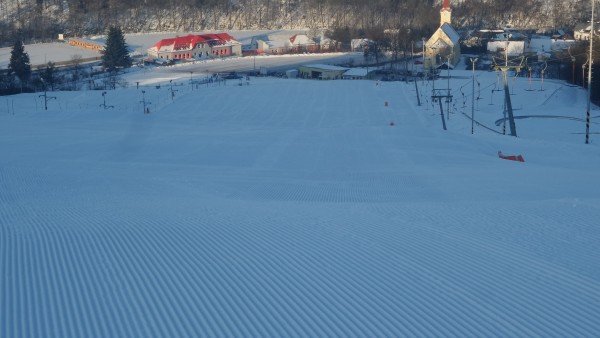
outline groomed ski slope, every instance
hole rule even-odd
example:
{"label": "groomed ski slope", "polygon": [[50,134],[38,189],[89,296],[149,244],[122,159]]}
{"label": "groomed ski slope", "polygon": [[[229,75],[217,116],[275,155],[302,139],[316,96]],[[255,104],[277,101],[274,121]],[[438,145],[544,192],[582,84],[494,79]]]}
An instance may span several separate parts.
{"label": "groomed ski slope", "polygon": [[[0,100],[0,107],[14,101],[15,115],[0,110],[0,337],[264,337],[523,336],[592,337],[600,333],[600,150],[596,144],[584,146],[581,122],[518,120],[519,140],[478,129],[471,137],[469,120],[455,113],[449,120],[449,132],[442,132],[438,106],[417,107],[413,84],[360,81],[322,81],[253,79],[250,86],[204,86],[195,90],[180,85],[173,102],[166,88],[145,87],[152,114],[142,115],[140,91],[134,88],[109,91],[106,99],[117,108],[103,110],[101,92],[56,93],[48,111],[41,110],[38,95],[25,94]],[[518,78],[514,106],[535,114],[583,113],[581,90],[550,82],[547,93],[525,92],[526,81]],[[491,107],[488,89],[476,114],[489,125],[502,116],[500,99]],[[526,164],[498,160],[497,151],[524,154]],[[494,73],[480,77],[483,86],[495,81]],[[468,80],[457,78],[455,88]]]}

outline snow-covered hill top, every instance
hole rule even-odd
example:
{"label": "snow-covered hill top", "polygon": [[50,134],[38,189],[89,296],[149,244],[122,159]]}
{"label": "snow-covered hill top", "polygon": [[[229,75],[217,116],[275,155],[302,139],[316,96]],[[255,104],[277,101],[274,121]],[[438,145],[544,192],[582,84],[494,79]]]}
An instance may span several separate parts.
{"label": "snow-covered hill top", "polygon": [[[249,86],[235,81],[191,87],[185,76],[174,80],[175,95],[151,73],[146,74],[149,85],[105,92],[108,109],[104,109],[102,91],[58,92],[45,111],[37,93],[0,98],[0,337],[263,337],[332,336],[355,337],[440,336],[595,336],[600,330],[600,227],[600,161],[599,134],[592,135],[593,145],[583,145],[583,115],[586,92],[560,82],[534,81],[531,92],[526,78],[510,79],[516,114],[539,116],[516,121],[520,138],[510,138],[476,125],[475,135],[470,135],[471,121],[461,113],[470,113],[471,85],[468,72],[455,71],[450,83],[454,97],[447,131],[442,130],[438,105],[427,100],[434,83],[417,82],[424,105],[418,107],[414,83],[362,81],[319,81],[251,78]],[[483,125],[500,132],[494,121],[502,117],[502,94],[495,92],[496,74],[480,72],[475,117]],[[525,155],[526,163],[501,160],[496,152]],[[548,119],[541,115],[560,115],[574,119]],[[596,134],[600,128],[596,121],[591,128]],[[142,114],[145,103],[151,114]]]}

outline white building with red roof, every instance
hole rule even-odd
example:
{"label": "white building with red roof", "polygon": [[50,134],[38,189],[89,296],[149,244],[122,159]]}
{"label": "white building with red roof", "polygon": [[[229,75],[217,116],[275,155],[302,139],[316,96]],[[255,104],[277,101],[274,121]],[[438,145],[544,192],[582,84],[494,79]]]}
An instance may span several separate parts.
{"label": "white building with red roof", "polygon": [[157,59],[173,60],[184,59],[196,59],[216,57],[234,56],[241,56],[242,52],[241,43],[237,41],[230,35],[226,33],[220,33],[218,34],[209,34],[195,35],[191,34],[186,36],[164,39],[159,41],[152,47],[148,49],[148,53],[149,57]]}

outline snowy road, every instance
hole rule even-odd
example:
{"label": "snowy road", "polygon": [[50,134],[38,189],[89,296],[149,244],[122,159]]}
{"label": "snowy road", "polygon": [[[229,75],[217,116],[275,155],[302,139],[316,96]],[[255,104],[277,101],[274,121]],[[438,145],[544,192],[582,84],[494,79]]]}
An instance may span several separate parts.
{"label": "snowy road", "polygon": [[173,66],[152,68],[146,71],[128,74],[126,76],[127,81],[132,82],[140,81],[141,83],[148,84],[168,80],[189,79],[191,71],[197,76],[200,74],[209,74],[233,72],[246,72],[254,70],[259,71],[263,66],[269,71],[283,72],[290,69],[296,69],[302,65],[314,63],[339,64],[347,64],[351,59],[354,65],[361,65],[364,61],[364,55],[361,53],[326,53],[324,54],[311,54],[245,57],[199,61],[187,64],[180,64]]}
{"label": "snowy road", "polygon": [[[36,109],[37,94],[15,96],[16,114],[0,111],[0,337],[175,337],[207,336],[264,337],[523,336],[592,337],[600,333],[600,231],[597,224],[600,217],[600,148],[581,144],[564,121],[518,122],[523,138],[513,139],[478,130],[475,136],[469,135],[470,123],[456,114],[449,121],[450,132],[442,132],[436,107],[417,107],[413,84],[358,81],[320,81],[253,79],[251,86],[203,87],[195,92],[182,87],[173,102],[165,88],[146,87],[152,114],[142,115],[140,92],[132,88],[109,92],[107,99],[116,109],[100,110],[100,92],[58,93],[48,112]],[[546,113],[579,103],[580,91],[555,87],[557,94],[531,96],[522,90],[515,96],[515,106]],[[478,115],[484,122],[498,119],[497,106],[482,103]],[[495,153],[524,153],[528,163],[501,161]]]}

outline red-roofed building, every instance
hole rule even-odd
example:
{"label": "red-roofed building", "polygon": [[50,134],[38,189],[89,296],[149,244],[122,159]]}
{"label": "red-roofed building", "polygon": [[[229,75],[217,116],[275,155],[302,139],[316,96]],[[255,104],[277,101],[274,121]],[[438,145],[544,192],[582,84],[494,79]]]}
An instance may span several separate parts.
{"label": "red-roofed building", "polygon": [[183,59],[198,59],[212,57],[221,57],[235,55],[242,56],[241,44],[230,35],[226,33],[220,33],[218,34],[190,35],[179,37],[164,39],[158,42],[148,50],[149,57],[160,59],[174,60]]}

